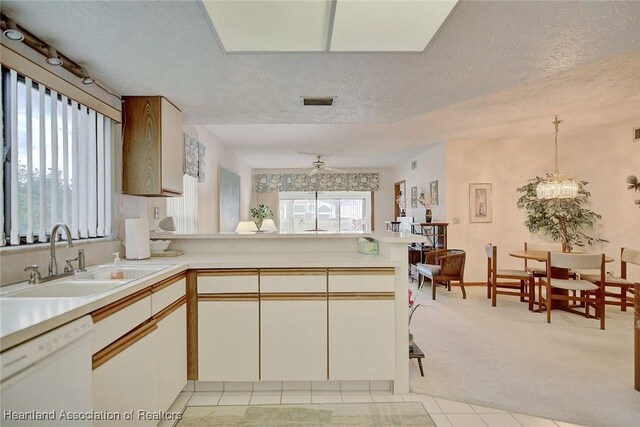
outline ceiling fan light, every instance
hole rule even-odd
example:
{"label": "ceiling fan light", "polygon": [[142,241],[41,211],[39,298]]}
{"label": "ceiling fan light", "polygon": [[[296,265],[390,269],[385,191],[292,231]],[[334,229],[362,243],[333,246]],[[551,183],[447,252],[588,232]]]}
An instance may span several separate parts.
{"label": "ceiling fan light", "polygon": [[17,27],[17,26],[13,20],[7,17],[6,21],[6,28],[3,33],[7,38],[13,41],[24,41],[24,35]]}
{"label": "ceiling fan light", "polygon": [[57,50],[53,47],[49,46],[48,49],[48,56],[46,60],[46,61],[49,65],[56,66],[62,66],[63,62],[59,55],[58,56]]}

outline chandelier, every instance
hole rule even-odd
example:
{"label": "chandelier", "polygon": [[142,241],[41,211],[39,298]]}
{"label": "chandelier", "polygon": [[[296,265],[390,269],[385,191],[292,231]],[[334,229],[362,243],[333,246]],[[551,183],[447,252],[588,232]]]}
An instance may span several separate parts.
{"label": "chandelier", "polygon": [[573,198],[577,197],[579,188],[577,183],[572,179],[566,178],[559,173],[558,164],[558,134],[559,124],[563,122],[559,120],[557,114],[553,123],[555,126],[555,172],[551,174],[550,179],[542,181],[537,185],[536,191],[538,199],[560,199]]}

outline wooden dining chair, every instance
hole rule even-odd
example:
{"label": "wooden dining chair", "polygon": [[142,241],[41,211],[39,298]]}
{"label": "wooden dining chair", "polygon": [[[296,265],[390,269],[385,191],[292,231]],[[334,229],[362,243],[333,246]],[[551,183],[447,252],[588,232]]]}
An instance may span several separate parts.
{"label": "wooden dining chair", "polygon": [[[594,317],[600,319],[600,329],[605,330],[605,318],[604,287],[581,278],[573,279],[568,279],[570,270],[585,269],[599,270],[600,284],[605,282],[605,254],[583,254],[552,252],[548,252],[547,259],[547,277],[538,279],[544,285],[546,291],[544,297],[540,291],[539,296],[539,305],[546,308],[547,316],[547,323],[551,323],[551,312],[554,307],[554,300],[556,307],[577,314],[589,317]],[[568,303],[574,301],[585,305],[585,313],[568,306]],[[559,271],[564,271],[567,278],[561,278],[551,277],[551,272],[554,267]],[[595,316],[589,316],[586,312],[591,307],[595,307]],[[568,291],[576,291],[576,294],[570,295]]]}
{"label": "wooden dining chair", "polygon": [[461,250],[447,250],[446,255],[442,255],[438,257],[437,264],[418,264],[417,269],[419,277],[418,281],[420,290],[422,288],[425,279],[429,279],[432,285],[432,299],[436,300],[436,290],[439,283],[445,284],[448,290],[451,291],[451,281],[459,282],[464,299],[466,299],[466,291],[464,287],[464,269],[466,256],[466,252]]}
{"label": "wooden dining chair", "polygon": [[497,246],[488,243],[485,247],[487,258],[487,298],[491,298],[493,307],[497,306],[497,295],[504,295],[519,296],[521,302],[528,301],[529,311],[533,311],[533,304],[535,297],[534,291],[535,285],[533,274],[524,270],[510,269],[498,269],[497,264]]}
{"label": "wooden dining chair", "polygon": [[[640,250],[625,248],[621,248],[621,272],[620,276],[606,275],[604,289],[605,304],[620,306],[622,311],[626,311],[627,307],[633,307],[634,303],[633,292],[634,282],[627,279],[627,264],[640,265]],[[600,285],[600,275],[591,273],[583,273],[580,278]],[[613,289],[613,291],[608,291],[607,288]]]}
{"label": "wooden dining chair", "polygon": [[[533,243],[525,241],[524,244],[524,250],[527,251],[561,252],[565,252],[566,250],[564,243]],[[547,268],[545,262],[537,261],[532,262],[524,258],[524,270],[531,273],[536,277],[546,277],[547,273]]]}

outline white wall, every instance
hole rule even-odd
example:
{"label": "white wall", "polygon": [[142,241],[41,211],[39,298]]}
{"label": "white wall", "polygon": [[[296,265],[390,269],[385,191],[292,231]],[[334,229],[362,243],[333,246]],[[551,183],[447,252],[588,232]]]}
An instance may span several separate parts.
{"label": "white wall", "polygon": [[241,180],[240,209],[241,220],[249,219],[249,212],[252,194],[252,169],[224,144],[209,130],[204,126],[185,126],[184,131],[192,137],[198,140],[205,145],[205,181],[199,184],[198,207],[198,233],[214,233],[219,232],[219,205],[218,182],[218,168],[222,167],[239,175]]}
{"label": "white wall", "polygon": [[[425,221],[425,208],[418,203],[416,208],[411,208],[411,187],[417,186],[418,196],[422,187],[429,193],[429,186],[432,181],[438,181],[438,187],[439,201],[438,206],[432,207],[433,222],[444,221],[446,218],[446,208],[447,196],[446,187],[447,183],[446,178],[446,143],[438,143],[430,146],[424,151],[416,156],[412,157],[395,168],[394,173],[394,182],[406,180],[406,210],[407,216],[413,216],[415,222],[421,222]],[[411,162],[417,161],[417,168],[411,171]]]}
{"label": "white wall", "polygon": [[[488,241],[498,246],[500,268],[522,267],[523,262],[509,256],[509,251],[522,249],[524,241],[547,241],[539,236],[532,236],[524,226],[525,211],[515,208],[519,194],[516,189],[529,179],[553,169],[553,134],[546,139],[521,137],[510,140],[493,140],[480,138],[473,140],[451,140],[446,142],[446,209],[448,221],[452,223],[454,218],[460,218],[460,224],[449,224],[449,246],[467,250],[465,281],[484,281],[486,274],[486,258],[483,247]],[[607,269],[619,274],[621,246],[640,248],[640,209],[632,201],[639,196],[626,189],[625,181],[628,175],[640,175],[640,144],[632,142],[632,129],[640,124],[627,122],[604,130],[562,128],[559,140],[559,170],[567,176],[588,181],[592,197],[592,209],[603,216],[597,227],[596,233],[611,243],[583,249],[587,251],[602,251],[615,258],[615,262],[607,265]],[[493,183],[493,223],[469,223],[469,183]],[[640,273],[636,270],[630,273],[638,280]],[[514,136],[522,131],[514,129]]]}
{"label": "white wall", "polygon": [[375,220],[375,231],[383,231],[387,229],[383,221],[394,220],[394,206],[395,202],[394,197],[394,170],[389,168],[383,168],[385,169],[372,170],[372,172],[379,172],[379,177],[380,189],[375,194],[374,210]]}
{"label": "white wall", "polygon": [[[184,126],[183,131],[205,145],[205,181],[198,183],[198,233],[219,233],[218,167],[222,167],[238,174],[241,179],[241,203],[240,210],[242,219],[248,219],[252,193],[252,169],[245,163],[204,126]],[[148,217],[150,229],[154,229],[159,221],[153,219],[153,207],[158,207],[160,211],[160,218],[166,217],[166,198],[151,198],[123,195],[119,216],[120,220],[120,230],[119,237],[124,241],[124,218]],[[122,173],[117,171],[116,176]],[[121,167],[115,169],[120,171]]]}

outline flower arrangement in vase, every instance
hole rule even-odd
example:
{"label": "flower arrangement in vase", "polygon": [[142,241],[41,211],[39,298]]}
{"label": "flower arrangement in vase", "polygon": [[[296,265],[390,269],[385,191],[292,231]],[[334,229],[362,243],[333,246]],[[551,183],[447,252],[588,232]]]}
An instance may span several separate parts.
{"label": "flower arrangement in vase", "polygon": [[259,232],[264,220],[265,219],[270,218],[274,215],[272,211],[267,205],[261,204],[257,207],[251,208],[250,213],[251,218],[255,223]]}
{"label": "flower arrangement in vase", "polygon": [[418,198],[418,202],[425,208],[425,223],[431,223],[433,217],[431,209],[432,203],[432,199],[430,194],[425,188],[421,188],[420,193]]}

